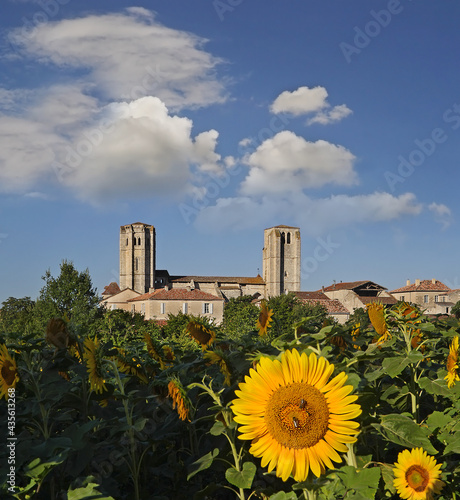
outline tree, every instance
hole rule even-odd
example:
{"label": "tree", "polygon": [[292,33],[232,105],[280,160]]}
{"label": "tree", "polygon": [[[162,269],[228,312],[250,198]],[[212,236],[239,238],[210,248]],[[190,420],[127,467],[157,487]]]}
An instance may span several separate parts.
{"label": "tree", "polygon": [[259,308],[252,303],[253,298],[250,294],[236,298],[232,298],[225,304],[223,314],[223,322],[222,324],[224,335],[229,338],[238,338],[252,331],[256,330],[256,324],[259,314]]}
{"label": "tree", "polygon": [[29,297],[18,298],[10,297],[2,303],[2,308],[0,312],[0,332],[10,334],[22,335],[26,333],[31,333],[34,327],[34,316],[35,302]]}
{"label": "tree", "polygon": [[36,316],[41,328],[45,328],[49,319],[53,317],[65,317],[78,327],[86,329],[90,323],[94,320],[99,309],[98,304],[100,300],[92,284],[88,269],[82,272],[77,271],[71,261],[63,260],[60,266],[60,273],[58,277],[54,278],[48,269],[42,278],[45,282],[45,286],[41,290],[35,306]]}
{"label": "tree", "polygon": [[273,319],[274,323],[271,329],[277,329],[277,335],[292,335],[294,331],[294,325],[299,322],[304,318],[313,318],[303,325],[299,332],[309,332],[318,330],[322,325],[327,316],[327,311],[322,305],[306,303],[297,298],[294,293],[290,292],[287,294],[271,297],[268,302],[268,307],[274,311]]}
{"label": "tree", "polygon": [[97,335],[99,339],[106,341],[110,341],[114,344],[120,346],[136,340],[143,341],[144,333],[149,333],[155,337],[160,337],[160,328],[152,321],[145,320],[143,315],[138,312],[133,313],[120,309],[113,310],[104,310],[102,315],[96,318],[94,322],[90,325],[90,334]]}
{"label": "tree", "polygon": [[459,301],[452,307],[451,312],[451,314],[455,316],[458,319],[460,319],[460,301]]}

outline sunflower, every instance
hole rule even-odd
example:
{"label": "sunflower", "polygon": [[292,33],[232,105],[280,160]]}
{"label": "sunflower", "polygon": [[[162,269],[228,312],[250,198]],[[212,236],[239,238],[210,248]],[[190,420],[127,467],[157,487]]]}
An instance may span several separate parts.
{"label": "sunflower", "polygon": [[270,324],[273,320],[272,317],[274,313],[272,309],[269,309],[265,300],[263,300],[261,304],[261,308],[259,316],[257,322],[256,326],[257,326],[259,332],[259,336],[263,336],[267,334],[268,328],[270,328]]}
{"label": "sunflower", "polygon": [[67,330],[67,323],[63,319],[59,318],[52,318],[47,322],[46,333],[46,338],[47,342],[53,345],[58,349],[66,349],[69,344],[69,334]]}
{"label": "sunflower", "polygon": [[369,318],[375,330],[380,336],[378,340],[377,339],[377,344],[380,345],[391,337],[390,333],[389,333],[385,317],[383,304],[372,302],[374,303],[367,304],[367,310]]}
{"label": "sunflower", "polygon": [[17,365],[15,359],[11,357],[5,344],[0,347],[0,398],[1,400],[4,396],[6,400],[9,398],[9,394],[8,389],[14,389],[16,385],[19,380]]}
{"label": "sunflower", "polygon": [[268,466],[269,473],[276,467],[276,475],[286,481],[292,473],[296,481],[304,481],[311,470],[318,478],[328,468],[334,468],[333,462],[341,462],[341,458],[337,452],[348,452],[347,443],[355,443],[359,424],[351,419],[361,414],[360,404],[353,404],[358,396],[349,395],[354,388],[350,385],[344,385],[348,377],[343,371],[328,382],[335,366],[322,357],[317,357],[313,352],[309,356],[294,349],[281,354],[281,360],[272,360],[267,357],[261,357],[256,369],[251,369],[244,382],[239,385],[240,390],[234,391],[237,396],[231,407],[237,423],[243,425],[239,428],[241,440],[252,440],[250,451],[253,455],[262,459],[262,467]]}
{"label": "sunflower", "polygon": [[224,382],[227,386],[231,386],[231,372],[227,361],[226,360],[222,351],[209,351],[209,350],[204,353],[204,358],[208,360],[210,364],[216,364],[219,366],[221,373],[225,376]]}
{"label": "sunflower", "polygon": [[460,378],[458,372],[459,367],[458,365],[459,343],[459,337],[455,336],[451,342],[448,356],[446,365],[448,373],[444,379],[447,380],[448,388],[455,386],[456,381],[460,381]]}
{"label": "sunflower", "polygon": [[97,393],[102,393],[107,390],[103,376],[102,360],[103,361],[100,345],[96,336],[95,339],[86,338],[84,342],[84,353],[91,389]]}
{"label": "sunflower", "polygon": [[439,480],[441,464],[437,464],[434,458],[430,456],[421,448],[416,448],[409,451],[407,449],[398,454],[398,459],[393,470],[395,478],[394,485],[401,498],[411,500],[429,500],[433,499],[433,493],[438,494],[446,484],[443,481]]}
{"label": "sunflower", "polygon": [[124,349],[119,349],[116,358],[116,362],[119,369],[122,373],[130,375],[135,375],[142,383],[147,384],[148,381],[146,377],[142,366],[137,358],[131,356],[124,351]]}
{"label": "sunflower", "polygon": [[163,354],[165,358],[166,361],[171,362],[175,360],[176,358],[173,350],[170,346],[166,345],[163,345],[162,348]]}
{"label": "sunflower", "polygon": [[201,345],[203,350],[210,346],[214,341],[216,337],[215,332],[209,329],[196,321],[192,320],[187,324],[186,330],[189,334],[192,337]]}
{"label": "sunflower", "polygon": [[174,378],[169,381],[168,386],[168,393],[169,397],[173,400],[173,409],[177,407],[177,412],[181,421],[190,420],[189,416],[190,412],[190,408],[191,404],[181,383],[177,378]]}

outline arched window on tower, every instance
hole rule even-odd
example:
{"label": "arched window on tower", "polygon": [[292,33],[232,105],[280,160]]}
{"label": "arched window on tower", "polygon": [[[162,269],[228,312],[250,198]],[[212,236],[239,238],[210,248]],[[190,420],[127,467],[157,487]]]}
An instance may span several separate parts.
{"label": "arched window on tower", "polygon": [[141,239],[139,236],[138,241],[138,245],[141,245]]}
{"label": "arched window on tower", "polygon": [[289,231],[287,234],[287,244],[290,244],[291,242],[291,234]]}
{"label": "arched window on tower", "polygon": [[138,257],[136,257],[135,262],[135,270],[138,271],[138,261],[139,261]]}
{"label": "arched window on tower", "polygon": [[129,239],[127,237],[126,241],[126,245],[127,247],[129,243]]}

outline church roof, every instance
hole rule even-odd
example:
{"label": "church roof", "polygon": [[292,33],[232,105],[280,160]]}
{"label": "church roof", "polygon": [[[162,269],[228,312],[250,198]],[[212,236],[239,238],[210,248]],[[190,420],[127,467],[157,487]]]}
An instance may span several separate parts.
{"label": "church roof", "polygon": [[116,282],[111,282],[110,284],[104,287],[104,290],[102,294],[104,296],[112,296],[120,292],[121,290]]}
{"label": "church roof", "polygon": [[335,283],[332,285],[325,287],[323,291],[347,290],[354,290],[358,288],[365,289],[382,290],[386,290],[386,288],[379,285],[371,281],[365,280],[366,281],[343,282]]}
{"label": "church roof", "polygon": [[222,283],[251,284],[259,284],[264,286],[265,282],[259,274],[255,277],[236,277],[214,276],[197,276],[191,275],[189,276],[171,276],[171,281],[178,283],[185,283],[193,281],[197,282],[210,283]]}
{"label": "church roof", "polygon": [[149,293],[144,294],[127,301],[129,302],[147,300],[170,300],[191,301],[195,300],[204,301],[223,301],[223,298],[196,289],[192,290],[182,289],[166,289],[162,288]]}

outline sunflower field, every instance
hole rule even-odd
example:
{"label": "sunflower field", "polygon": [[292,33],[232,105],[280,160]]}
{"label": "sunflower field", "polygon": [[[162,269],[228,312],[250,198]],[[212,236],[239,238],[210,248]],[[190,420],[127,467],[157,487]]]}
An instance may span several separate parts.
{"label": "sunflower field", "polygon": [[158,329],[131,332],[124,339],[95,332],[85,333],[66,318],[51,318],[43,335],[0,336],[0,413],[2,425],[1,468],[1,498],[57,500],[97,499],[102,500],[311,499],[460,499],[460,369],[458,364],[460,324],[454,317],[429,318],[411,304],[399,303],[389,308],[373,303],[358,320],[342,325],[314,317],[302,318],[287,332],[268,305],[263,302],[258,319],[239,336],[226,337],[220,329],[193,317],[177,335],[166,335]]}

